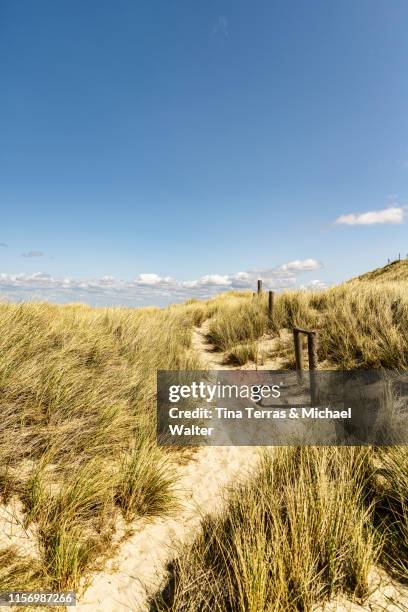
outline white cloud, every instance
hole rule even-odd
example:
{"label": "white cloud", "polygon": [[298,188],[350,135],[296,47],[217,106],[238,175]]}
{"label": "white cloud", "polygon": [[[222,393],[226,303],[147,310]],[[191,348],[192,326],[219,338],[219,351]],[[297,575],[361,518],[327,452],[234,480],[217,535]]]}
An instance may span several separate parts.
{"label": "white cloud", "polygon": [[210,275],[206,275],[197,280],[189,281],[185,281],[181,283],[181,287],[187,288],[214,287],[231,287],[231,277],[227,275],[211,274]]}
{"label": "white cloud", "polygon": [[309,258],[304,260],[295,260],[281,266],[281,270],[294,271],[311,271],[316,270],[322,267],[320,262],[314,259]]}
{"label": "white cloud", "polygon": [[172,281],[169,277],[167,279],[163,278],[158,275],[154,273],[143,273],[133,282],[137,285],[146,286],[153,286],[162,284],[165,281]]}
{"label": "white cloud", "polygon": [[340,225],[340,224],[352,226],[357,225],[393,224],[400,224],[403,222],[405,211],[403,207],[399,206],[393,206],[388,208],[376,211],[370,211],[363,213],[352,213],[340,216],[336,219],[335,224]]}
{"label": "white cloud", "polygon": [[94,279],[57,278],[42,272],[30,274],[12,274],[0,273],[0,297],[18,301],[30,299],[41,299],[60,302],[79,301],[102,305],[148,303],[164,303],[181,301],[190,297],[206,298],[219,292],[234,289],[255,289],[257,279],[262,279],[266,289],[281,289],[293,287],[297,282],[297,274],[317,269],[322,266],[314,259],[292,261],[282,265],[267,269],[256,269],[228,274],[209,274],[193,280],[181,281],[168,276],[162,277],[154,273],[143,273],[129,281],[124,281],[111,276],[104,276]]}

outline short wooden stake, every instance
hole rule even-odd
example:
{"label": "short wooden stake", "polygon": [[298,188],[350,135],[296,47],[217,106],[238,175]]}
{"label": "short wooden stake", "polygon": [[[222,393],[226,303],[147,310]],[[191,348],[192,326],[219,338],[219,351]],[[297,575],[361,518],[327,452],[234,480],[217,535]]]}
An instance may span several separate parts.
{"label": "short wooden stake", "polygon": [[293,331],[294,344],[295,354],[296,368],[299,380],[302,378],[302,343],[301,334],[299,330],[295,328]]}
{"label": "short wooden stake", "polygon": [[274,293],[273,291],[269,291],[268,294],[268,309],[269,317],[272,318],[273,314]]}
{"label": "short wooden stake", "polygon": [[317,347],[316,332],[311,330],[308,334],[308,346],[309,368],[311,370],[316,370],[318,362],[317,351]]}
{"label": "short wooden stake", "polygon": [[318,386],[316,370],[317,370],[318,359],[317,354],[317,343],[316,332],[312,331],[308,333],[308,356],[309,360],[310,382],[311,403],[314,407],[318,404],[319,398]]}
{"label": "short wooden stake", "polygon": [[259,279],[257,282],[257,291],[258,295],[261,294],[262,290],[262,280]]}

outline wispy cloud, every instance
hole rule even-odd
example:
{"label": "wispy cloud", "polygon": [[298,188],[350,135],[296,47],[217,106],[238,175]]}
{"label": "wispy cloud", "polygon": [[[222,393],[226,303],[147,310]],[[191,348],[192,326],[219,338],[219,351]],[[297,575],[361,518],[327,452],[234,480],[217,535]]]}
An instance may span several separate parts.
{"label": "wispy cloud", "polygon": [[8,246],[9,245],[3,242],[0,242],[0,247],[4,247],[7,248]]}
{"label": "wispy cloud", "polygon": [[101,305],[116,304],[159,303],[177,302],[191,297],[206,298],[219,292],[234,289],[255,289],[257,279],[262,279],[267,289],[283,289],[296,286],[298,274],[320,268],[321,264],[313,259],[291,261],[283,265],[265,269],[256,269],[228,274],[209,274],[193,280],[178,280],[169,276],[163,277],[153,273],[142,273],[132,280],[124,281],[111,276],[105,276],[95,279],[57,278],[43,272],[31,274],[12,274],[0,273],[0,295],[12,300],[43,299],[54,301],[81,301]]}
{"label": "wispy cloud", "polygon": [[396,224],[401,224],[403,221],[405,213],[404,207],[398,206],[392,206],[381,210],[364,212],[365,213],[352,213],[339,216],[334,223],[337,225],[346,225],[350,226],[359,225]]}
{"label": "wispy cloud", "polygon": [[219,16],[217,19],[216,23],[215,23],[211,32],[212,37],[216,37],[218,36],[226,38],[230,35],[229,34],[228,21],[225,16]]}
{"label": "wispy cloud", "polygon": [[31,251],[30,251],[22,253],[22,257],[29,258],[37,257],[41,257],[45,255],[44,254],[42,251],[37,250],[33,250]]}

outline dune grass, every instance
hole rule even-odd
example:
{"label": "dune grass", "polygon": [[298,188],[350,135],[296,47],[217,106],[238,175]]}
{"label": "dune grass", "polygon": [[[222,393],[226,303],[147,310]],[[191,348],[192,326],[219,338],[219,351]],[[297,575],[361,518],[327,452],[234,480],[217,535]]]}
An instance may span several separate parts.
{"label": "dune grass", "polygon": [[208,339],[216,348],[222,351],[230,350],[236,345],[253,341],[259,338],[265,332],[267,319],[263,301],[249,297],[251,296],[244,296],[240,298],[231,297],[229,301],[225,300],[222,308],[211,317],[209,326]]}
{"label": "dune grass", "polygon": [[377,449],[377,469],[372,472],[371,486],[375,503],[375,524],[378,532],[382,534],[384,543],[382,557],[382,561],[387,570],[397,578],[408,583],[408,447],[396,446]]}
{"label": "dune grass", "polygon": [[[319,335],[319,361],[329,361],[331,366],[345,369],[358,368],[376,368],[407,369],[408,362],[408,284],[395,282],[377,282],[366,283],[355,281],[323,291],[286,291],[275,296],[273,316],[269,319],[266,294],[253,297],[250,292],[223,298],[222,306],[210,317],[208,338],[215,348],[233,355],[237,351],[236,347],[248,345],[252,346],[251,352],[247,351],[247,360],[251,360],[256,352],[254,345],[265,333],[275,335],[283,328],[290,329],[295,326],[317,330]],[[243,358],[237,360],[242,364]]]}
{"label": "dune grass", "polygon": [[4,502],[13,497],[23,501],[26,526],[34,524],[38,533],[40,556],[31,563],[38,569],[30,573],[17,555],[10,568],[0,567],[1,585],[7,585],[18,570],[45,588],[74,588],[83,574],[97,562],[109,548],[119,512],[128,521],[139,515],[163,514],[175,508],[174,477],[168,455],[155,444],[155,383],[157,369],[198,368],[198,359],[190,350],[191,328],[202,318],[203,306],[193,304],[165,309],[95,309],[84,306],[54,306],[46,304],[0,305],[0,382],[2,417],[0,427],[2,438],[0,449],[0,491]]}
{"label": "dune grass", "polygon": [[196,610],[218,612],[229,610],[236,612],[270,612],[311,610],[342,594],[362,604],[370,591],[370,575],[377,564],[381,564],[395,577],[404,581],[408,580],[407,561],[407,468],[408,453],[406,448],[316,447],[297,448],[283,447],[265,453],[256,477],[227,492],[226,507],[220,516],[205,518],[199,537],[175,559],[168,585],[152,602],[152,609],[158,612],[192,612]]}
{"label": "dune grass", "polygon": [[239,366],[246,364],[250,361],[256,364],[260,363],[262,360],[256,341],[251,341],[240,344],[236,344],[230,348],[227,354],[226,358],[226,362],[232,365]]}
{"label": "dune grass", "polygon": [[[0,381],[1,401],[0,492],[4,502],[15,497],[23,503],[25,524],[34,526],[38,537],[39,558],[28,558],[11,548],[0,551],[0,587],[6,588],[75,588],[84,574],[99,566],[110,549],[119,517],[128,523],[138,516],[159,515],[176,511],[175,478],[169,454],[155,445],[155,382],[157,369],[201,369],[198,357],[191,349],[191,330],[208,319],[208,340],[237,365],[258,361],[258,341],[267,335],[273,337],[294,325],[317,329],[319,340],[319,360],[335,368],[408,368],[408,289],[400,282],[351,282],[322,292],[289,291],[275,296],[273,317],[268,316],[266,295],[252,297],[252,292],[231,292],[207,301],[189,300],[186,304],[162,309],[91,308],[79,305],[57,306],[46,304],[0,305]],[[408,522],[407,448],[380,449],[285,449],[266,456],[255,480],[231,492],[225,515],[204,522],[203,533],[176,563],[174,601],[157,603],[159,609],[186,610],[306,610],[340,591],[364,597],[369,569],[377,559],[401,580],[407,578]]]}
{"label": "dune grass", "polygon": [[[190,612],[194,610],[222,612],[226,610],[243,612],[293,610],[310,610],[341,593],[362,601],[368,593],[370,572],[379,564],[398,580],[408,581],[408,451],[407,447],[373,448],[309,448],[282,448],[266,455],[256,478],[228,493],[226,510],[218,517],[204,519],[202,532],[192,545],[175,559],[170,582],[152,605],[158,611]],[[208,328],[208,338],[215,348],[236,359],[237,366],[256,359],[257,342],[267,334],[275,337],[282,329],[296,326],[317,330],[319,339],[319,360],[332,368],[383,368],[406,369],[408,365],[408,287],[399,282],[378,282],[362,283],[355,281],[324,291],[288,291],[275,296],[273,317],[268,316],[266,295],[254,296],[249,292],[238,295],[224,295],[221,302],[215,298]],[[288,355],[287,364],[293,366],[293,355]]]}
{"label": "dune grass", "polygon": [[313,605],[331,598],[342,590],[358,598],[367,594],[369,571],[379,555],[380,547],[375,537],[372,520],[374,505],[366,502],[366,492],[368,479],[369,449],[332,448],[282,448],[264,455],[259,472],[255,478],[230,492],[225,512],[219,517],[206,519],[200,536],[189,549],[181,553],[173,568],[173,588],[155,601],[156,610],[179,612],[236,610],[248,612],[292,610],[310,610]]}

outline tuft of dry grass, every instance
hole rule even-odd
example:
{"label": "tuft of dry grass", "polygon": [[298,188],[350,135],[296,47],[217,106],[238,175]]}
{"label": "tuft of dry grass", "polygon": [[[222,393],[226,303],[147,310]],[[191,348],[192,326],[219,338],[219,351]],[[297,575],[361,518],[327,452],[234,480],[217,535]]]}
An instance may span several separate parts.
{"label": "tuft of dry grass", "polygon": [[257,343],[254,341],[241,344],[234,345],[228,350],[226,358],[227,363],[238,366],[243,365],[250,361],[256,364],[260,363],[262,359]]}
{"label": "tuft of dry grass", "polygon": [[387,570],[399,579],[408,582],[408,448],[401,446],[378,448],[376,454],[376,464],[377,468],[373,470],[371,482],[372,494],[375,504],[375,521],[378,532],[381,536],[384,544],[382,557],[382,561]]}
{"label": "tuft of dry grass", "polygon": [[215,314],[211,317],[208,332],[208,340],[218,349],[222,351],[228,351],[241,344],[249,343],[261,337],[267,328],[267,317],[263,304],[260,300],[251,298],[245,294],[245,298],[232,296],[228,299],[224,299],[223,307],[218,309]]}
{"label": "tuft of dry grass", "polygon": [[141,516],[156,515],[173,510],[177,507],[176,499],[173,494],[175,478],[174,469],[168,460],[158,448],[150,443],[142,440],[138,444],[134,450],[123,458],[123,463],[119,472],[119,476],[115,498],[126,519],[131,520],[137,515]]}
{"label": "tuft of dry grass", "polygon": [[9,591],[16,590],[16,584],[19,590],[33,590],[41,588],[42,580],[42,569],[39,563],[34,560],[27,558],[10,546],[0,550],[0,583],[2,591]]}

